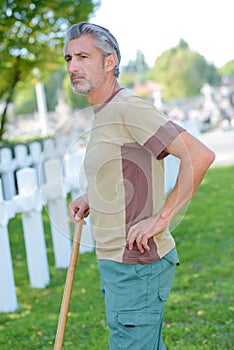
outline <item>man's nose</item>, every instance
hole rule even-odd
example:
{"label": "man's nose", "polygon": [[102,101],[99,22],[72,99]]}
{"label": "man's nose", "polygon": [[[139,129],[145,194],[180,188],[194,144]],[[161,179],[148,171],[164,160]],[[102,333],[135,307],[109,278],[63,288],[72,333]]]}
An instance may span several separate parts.
{"label": "man's nose", "polygon": [[80,70],[80,66],[78,62],[74,60],[72,60],[69,62],[68,69],[69,73],[78,72]]}

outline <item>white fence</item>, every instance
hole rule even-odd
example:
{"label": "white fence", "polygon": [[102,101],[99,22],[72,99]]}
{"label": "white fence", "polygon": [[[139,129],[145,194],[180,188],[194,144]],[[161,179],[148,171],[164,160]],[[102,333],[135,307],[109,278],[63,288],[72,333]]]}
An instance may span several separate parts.
{"label": "white fence", "polygon": [[[18,304],[15,288],[15,284],[10,245],[11,238],[8,231],[9,220],[13,220],[16,214],[21,214],[29,279],[31,288],[43,288],[50,283],[50,279],[44,231],[44,224],[42,218],[42,208],[46,207],[50,223],[51,234],[56,268],[67,268],[69,263],[72,237],[68,212],[67,200],[68,194],[73,199],[81,193],[79,173],[84,153],[84,146],[75,144],[67,152],[65,144],[62,150],[61,140],[52,139],[43,144],[39,142],[33,142],[27,147],[23,145],[16,145],[13,150],[7,147],[0,149],[0,312],[13,312],[17,310]],[[81,253],[93,251],[94,247],[90,225],[84,225],[80,249]]]}

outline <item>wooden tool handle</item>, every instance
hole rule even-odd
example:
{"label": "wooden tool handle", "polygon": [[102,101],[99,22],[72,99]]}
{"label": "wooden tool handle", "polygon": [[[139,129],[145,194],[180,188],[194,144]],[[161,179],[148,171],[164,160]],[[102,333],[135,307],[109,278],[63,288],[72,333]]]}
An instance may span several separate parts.
{"label": "wooden tool handle", "polygon": [[56,337],[55,339],[54,350],[62,350],[67,318],[71,296],[73,284],[74,277],[78,258],[80,243],[81,236],[82,232],[83,220],[80,220],[75,226],[75,231],[74,235],[73,240],[71,255],[68,269],[66,279],[61,307],[60,312],[58,324]]}

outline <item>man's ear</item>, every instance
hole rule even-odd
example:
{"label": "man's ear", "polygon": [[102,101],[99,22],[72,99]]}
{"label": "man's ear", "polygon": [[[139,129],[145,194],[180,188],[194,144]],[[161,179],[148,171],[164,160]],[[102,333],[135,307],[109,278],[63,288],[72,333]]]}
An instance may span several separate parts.
{"label": "man's ear", "polygon": [[116,65],[116,56],[115,54],[111,54],[106,57],[105,58],[105,66],[106,72],[108,72],[114,69]]}

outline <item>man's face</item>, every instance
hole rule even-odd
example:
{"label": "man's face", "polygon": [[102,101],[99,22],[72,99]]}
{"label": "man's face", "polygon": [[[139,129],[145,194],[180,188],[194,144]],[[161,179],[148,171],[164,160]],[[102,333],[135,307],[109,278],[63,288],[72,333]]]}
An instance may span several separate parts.
{"label": "man's face", "polygon": [[105,76],[104,63],[104,58],[101,53],[99,49],[94,46],[94,38],[90,35],[83,35],[76,39],[71,40],[67,45],[66,49],[65,58],[67,62],[68,70],[70,77],[74,93],[87,95],[87,94],[96,90],[100,86],[103,81]]}

